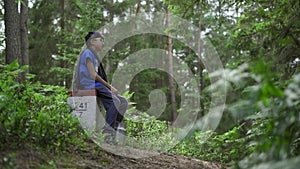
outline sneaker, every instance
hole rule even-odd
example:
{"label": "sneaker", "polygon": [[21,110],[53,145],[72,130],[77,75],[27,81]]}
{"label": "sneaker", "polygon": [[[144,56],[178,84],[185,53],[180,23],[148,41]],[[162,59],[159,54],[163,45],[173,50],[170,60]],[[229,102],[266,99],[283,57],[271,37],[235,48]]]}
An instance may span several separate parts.
{"label": "sneaker", "polygon": [[126,132],[126,128],[124,123],[120,122],[117,121],[115,124],[114,128],[116,132],[116,141],[118,144],[119,145],[125,145],[127,133]]}
{"label": "sneaker", "polygon": [[104,143],[111,144],[112,145],[116,145],[117,143],[115,140],[115,133],[111,132],[112,133],[104,133]]}
{"label": "sneaker", "polygon": [[116,121],[114,125],[114,130],[117,131],[117,128],[120,126],[121,122]]}
{"label": "sneaker", "polygon": [[116,140],[119,145],[125,145],[126,143],[127,133],[125,128],[120,126],[117,128],[116,136]]}

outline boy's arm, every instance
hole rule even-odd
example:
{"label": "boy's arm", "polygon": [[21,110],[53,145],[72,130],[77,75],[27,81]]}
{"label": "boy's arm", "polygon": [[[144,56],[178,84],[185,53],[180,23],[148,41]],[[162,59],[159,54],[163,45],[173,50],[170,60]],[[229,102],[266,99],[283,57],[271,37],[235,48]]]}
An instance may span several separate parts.
{"label": "boy's arm", "polygon": [[93,64],[91,60],[89,59],[87,59],[87,67],[89,71],[90,77],[90,78],[95,80],[96,81],[100,82],[104,85],[114,93],[117,94],[117,89],[116,89],[111,85],[101,78],[96,72]]}

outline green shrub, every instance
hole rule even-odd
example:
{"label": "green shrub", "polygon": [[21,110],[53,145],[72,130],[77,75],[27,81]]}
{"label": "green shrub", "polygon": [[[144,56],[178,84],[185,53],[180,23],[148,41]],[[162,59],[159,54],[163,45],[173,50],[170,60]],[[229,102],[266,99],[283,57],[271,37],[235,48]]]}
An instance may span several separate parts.
{"label": "green shrub", "polygon": [[[261,98],[256,101],[251,103],[256,103],[259,112],[254,116],[247,117],[254,122],[249,132],[249,133],[257,136],[251,141],[257,147],[255,152],[239,162],[238,167],[241,168],[280,168],[280,166],[284,166],[287,168],[298,168],[300,164],[300,126],[299,102],[300,94],[300,74],[296,74],[283,91],[281,96],[277,91],[270,88],[267,90],[263,88],[258,91]],[[274,85],[273,82],[265,85],[267,89],[269,84]]]}
{"label": "green shrub", "polygon": [[[296,74],[287,85],[283,82],[276,81],[276,76],[270,70],[270,66],[262,62],[258,62],[251,67],[244,65],[234,70],[226,70],[227,90],[232,93],[237,92],[241,93],[233,101],[228,104],[226,109],[237,122],[234,128],[222,134],[210,131],[206,132],[195,132],[193,136],[185,139],[173,149],[170,152],[211,161],[218,161],[224,164],[232,162],[238,168],[279,168],[283,166],[291,168],[297,168],[300,164],[300,122],[300,116],[299,112],[300,100],[300,74]],[[216,85],[221,84],[217,82],[212,86],[217,87],[222,87]]]}
{"label": "green shrub", "polygon": [[157,120],[154,116],[151,116],[146,113],[137,112],[134,108],[132,110],[127,113],[126,125],[127,127],[127,134],[129,138],[127,142],[130,146],[142,149],[147,149],[165,151],[167,150],[169,146],[175,143],[174,141],[175,141],[170,130],[170,124],[169,122]]}
{"label": "green shrub", "polygon": [[220,162],[225,164],[239,160],[243,157],[250,154],[254,149],[254,145],[247,145],[250,139],[249,137],[243,137],[242,130],[242,125],[235,127],[227,132],[223,134],[219,134],[215,132],[211,131],[201,132],[203,131],[194,132],[194,135],[186,138],[179,144],[169,151],[173,153],[191,157],[198,158],[208,161]]}
{"label": "green shrub", "polygon": [[0,144],[2,147],[7,146],[18,146],[27,143],[35,144],[41,147],[50,148],[63,148],[69,144],[76,144],[79,140],[77,136],[81,134],[77,130],[79,123],[71,114],[71,110],[67,103],[67,92],[63,87],[43,85],[36,83],[30,83],[29,81],[19,82],[17,81],[19,75],[25,68],[18,69],[19,65],[16,61],[9,65],[0,65],[1,72],[0,79],[0,107],[1,111],[0,116]]}

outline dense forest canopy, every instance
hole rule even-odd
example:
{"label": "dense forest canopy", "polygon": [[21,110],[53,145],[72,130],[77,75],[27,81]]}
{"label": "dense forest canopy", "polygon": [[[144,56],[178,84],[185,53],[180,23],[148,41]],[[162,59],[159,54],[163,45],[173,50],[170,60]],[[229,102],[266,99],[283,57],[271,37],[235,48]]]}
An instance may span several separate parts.
{"label": "dense forest canopy", "polygon": [[[50,134],[43,138],[39,138],[39,134],[46,128],[35,129],[36,121],[24,122],[23,117],[28,111],[32,119],[36,118],[35,112],[51,111],[56,118],[55,113],[68,110],[59,100],[64,100],[67,96],[62,93],[67,90],[71,90],[74,67],[84,43],[84,35],[89,31],[102,30],[108,47],[106,53],[100,56],[111,82],[121,66],[130,65],[129,74],[134,74],[138,66],[128,58],[133,55],[142,58],[146,55],[154,60],[160,51],[165,58],[157,61],[157,66],[164,69],[147,68],[137,73],[128,84],[119,84],[126,94],[130,94],[133,108],[141,112],[149,112],[143,115],[142,119],[154,115],[157,123],[149,125],[139,125],[128,121],[129,130],[134,137],[141,131],[156,132],[157,124],[163,131],[175,122],[177,117],[185,118],[182,107],[184,102],[183,92],[189,90],[188,83],[181,84],[172,74],[180,71],[182,76],[187,74],[181,65],[186,65],[196,85],[195,92],[188,97],[192,100],[196,123],[192,131],[176,146],[170,152],[222,163],[240,168],[254,168],[290,166],[296,168],[300,162],[300,59],[300,0],[273,1],[203,0],[126,0],[122,1],[118,0],[2,0],[0,4],[0,62],[1,66],[0,105],[0,131],[0,143],[6,145],[13,138],[19,138],[20,143],[34,137],[37,144],[52,144],[48,139],[60,145],[65,145],[62,140],[70,133],[77,132],[62,133],[55,138]],[[114,24],[125,19],[145,16],[150,18],[160,12],[165,17],[156,28],[163,28],[162,35],[154,32],[135,34],[129,31],[144,31],[138,29],[142,24],[135,21],[128,22],[132,29],[124,30],[123,35],[130,35],[109,47],[110,43],[119,37]],[[226,106],[220,109],[222,114],[216,127],[203,127],[204,119],[210,112],[210,107],[219,107],[211,100],[222,99],[226,96]],[[148,111],[151,106],[149,99],[153,94],[166,101],[165,107],[161,106],[163,110],[154,110]],[[211,57],[215,51],[222,65],[221,69],[212,69],[218,62]],[[64,127],[54,127],[53,134],[57,130],[64,131],[76,124],[70,122]],[[27,132],[18,137],[22,130],[31,125],[33,133]],[[142,53],[146,49],[161,49],[152,53]],[[56,92],[60,93],[59,99],[52,95]],[[24,125],[15,126],[20,119]],[[207,48],[208,44],[213,45],[213,49]],[[48,108],[38,104],[49,104]],[[69,116],[64,116],[63,120],[68,120]],[[24,105],[17,109],[16,104]],[[179,21],[189,23],[180,25]],[[47,127],[56,126],[54,122]],[[154,18],[148,24],[156,22]],[[36,97],[30,100],[30,94]],[[8,118],[15,119],[7,123]],[[196,46],[193,50],[189,44]],[[14,111],[19,115],[11,115]],[[190,33],[197,29],[196,34]],[[54,108],[61,106],[61,110]],[[142,135],[136,138],[142,139]],[[13,132],[17,127],[18,131]]]}

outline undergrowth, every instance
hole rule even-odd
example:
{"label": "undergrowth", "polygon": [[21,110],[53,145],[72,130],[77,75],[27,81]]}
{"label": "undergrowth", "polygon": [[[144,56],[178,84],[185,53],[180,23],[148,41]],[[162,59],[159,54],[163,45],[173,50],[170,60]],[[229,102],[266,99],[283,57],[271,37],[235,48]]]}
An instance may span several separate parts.
{"label": "undergrowth", "polygon": [[71,110],[66,101],[68,96],[64,87],[44,85],[37,83],[32,83],[28,80],[34,75],[27,75],[27,80],[23,82],[18,82],[18,77],[20,73],[24,71],[26,67],[19,68],[18,62],[16,61],[8,65],[0,65],[1,74],[0,75],[0,110],[0,149],[5,148],[13,148],[21,146],[25,144],[32,144],[38,147],[47,149],[48,150],[62,150],[73,145],[79,145],[82,141],[80,138],[84,135],[79,129],[79,121],[72,117]]}

